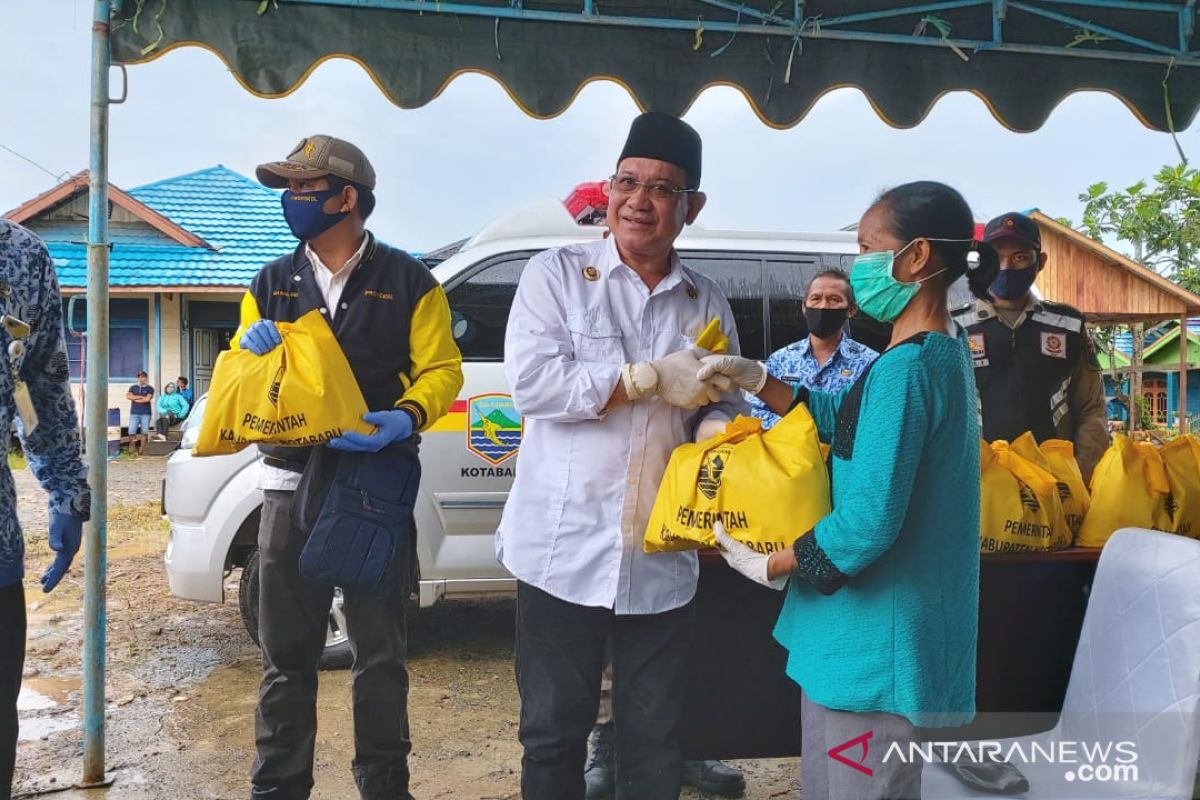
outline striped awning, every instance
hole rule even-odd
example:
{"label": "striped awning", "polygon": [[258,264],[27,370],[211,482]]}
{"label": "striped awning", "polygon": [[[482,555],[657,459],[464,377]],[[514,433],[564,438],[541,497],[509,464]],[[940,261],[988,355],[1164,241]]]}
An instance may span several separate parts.
{"label": "striped awning", "polygon": [[146,63],[180,46],[199,45],[217,54],[250,92],[273,98],[293,92],[323,60],[341,57],[359,62],[393,103],[408,109],[426,104],[464,71],[495,77],[524,111],[539,118],[561,114],[588,81],[613,80],[626,87],[642,108],[682,114],[706,86],[725,85],[739,89],[765,124],[782,128],[797,124],[823,94],[839,87],[859,87],[885,122],[902,128],[918,125],[941,95],[959,90],[979,95],[1002,125],[1021,132],[1039,128],[1063,97],[1080,90],[1099,90],[1118,96],[1145,125],[1161,131],[1187,127],[1200,104],[1200,53],[1194,42],[1194,0],[1139,1],[1105,0],[948,0],[917,4],[886,0],[492,0],[465,2],[424,0],[125,0],[113,31],[113,60],[127,64]]}

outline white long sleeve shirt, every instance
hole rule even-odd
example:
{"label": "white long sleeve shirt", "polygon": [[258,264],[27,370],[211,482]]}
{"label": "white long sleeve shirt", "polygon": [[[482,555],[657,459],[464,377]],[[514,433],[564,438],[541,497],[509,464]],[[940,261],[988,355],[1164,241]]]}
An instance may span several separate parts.
{"label": "white long sleeve shirt", "polygon": [[730,353],[740,352],[732,310],[714,282],[682,265],[674,254],[671,272],[653,291],[620,259],[614,240],[610,239],[548,250],[532,258],[522,274],[508,322],[505,346],[505,375],[526,426],[513,484],[496,537],[497,558],[516,578],[563,600],[581,605],[614,609],[617,614],[658,614],[687,604],[695,594],[699,563],[695,552],[645,554],[641,543],[661,479],[673,448],[689,440],[691,424],[717,409],[731,417],[749,410],[738,394],[694,412],[676,408],[655,397],[616,406],[606,414],[601,413],[617,385],[623,364],[654,360],[694,344],[695,337],[715,315],[730,340]]}

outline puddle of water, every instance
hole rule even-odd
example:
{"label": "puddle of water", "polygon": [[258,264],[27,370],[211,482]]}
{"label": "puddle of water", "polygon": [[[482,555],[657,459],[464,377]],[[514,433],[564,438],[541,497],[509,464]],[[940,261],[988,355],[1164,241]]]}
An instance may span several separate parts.
{"label": "puddle of water", "polygon": [[30,717],[22,718],[19,723],[19,741],[34,741],[53,734],[75,729],[79,724],[78,719],[72,715],[62,715],[49,717]]}
{"label": "puddle of water", "polygon": [[[18,710],[41,710],[63,704],[68,700],[70,693],[77,691],[81,688],[81,680],[77,678],[56,678],[37,677],[24,679],[18,700]],[[38,705],[26,705],[22,703],[26,703]]]}
{"label": "puddle of water", "polygon": [[74,714],[53,712],[65,704],[70,692],[78,690],[80,683],[78,679],[33,678],[24,681],[18,696],[17,707],[20,718],[19,740],[34,741],[50,735],[74,729],[78,726],[78,718]]}
{"label": "puddle of water", "polygon": [[59,704],[49,697],[35,690],[23,685],[20,690],[18,697],[17,706],[18,711],[40,711],[56,707]]}

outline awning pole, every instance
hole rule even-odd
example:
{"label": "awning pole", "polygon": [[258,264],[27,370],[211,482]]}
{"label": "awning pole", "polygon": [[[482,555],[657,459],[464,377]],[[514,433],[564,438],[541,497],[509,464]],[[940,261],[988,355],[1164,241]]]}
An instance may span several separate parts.
{"label": "awning pole", "polygon": [[105,665],[106,659],[107,421],[109,353],[108,137],[111,0],[93,0],[94,16],[92,31],[88,259],[87,292],[87,361],[89,368],[86,379],[86,455],[92,494],[91,521],[85,527],[84,547],[85,565],[83,689],[84,693],[83,725],[84,755],[82,786],[105,783]]}
{"label": "awning pole", "polygon": [[155,346],[155,381],[156,391],[162,391],[167,381],[164,379],[162,365],[163,361],[162,354],[162,324],[161,293],[157,292],[153,296],[153,307]]}
{"label": "awning pole", "polygon": [[1188,371],[1189,367],[1188,348],[1188,316],[1186,311],[1181,315],[1180,324],[1180,369],[1178,385],[1179,389],[1179,414],[1180,420],[1179,431],[1181,435],[1189,433],[1188,404]]}

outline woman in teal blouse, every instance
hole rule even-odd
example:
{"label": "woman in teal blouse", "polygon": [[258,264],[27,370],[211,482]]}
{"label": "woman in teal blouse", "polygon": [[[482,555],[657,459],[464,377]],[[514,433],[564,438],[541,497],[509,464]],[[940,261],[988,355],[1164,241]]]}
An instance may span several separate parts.
{"label": "woman in teal blouse", "polygon": [[921,762],[900,758],[919,737],[916,728],[966,724],[974,715],[978,604],[979,424],[971,358],[965,337],[949,318],[946,295],[951,284],[965,274],[974,295],[984,296],[999,267],[995,251],[973,240],[973,216],[957,191],[937,182],[904,184],[882,195],[861,219],[858,231],[860,252],[850,276],[862,312],[894,326],[889,348],[852,387],[835,395],[807,391],[770,378],[759,363],[735,357],[709,356],[700,377],[725,373],[781,415],[802,401],[808,405],[824,441],[831,442],[832,511],[810,531],[799,531],[794,547],[765,557],[717,530],[725,560],[748,577],[775,588],[790,587],[774,635],[788,651],[787,674],[802,687],[803,797],[855,800],[919,798]]}

